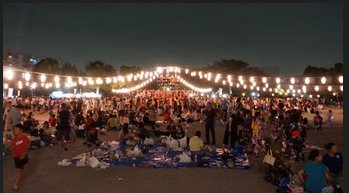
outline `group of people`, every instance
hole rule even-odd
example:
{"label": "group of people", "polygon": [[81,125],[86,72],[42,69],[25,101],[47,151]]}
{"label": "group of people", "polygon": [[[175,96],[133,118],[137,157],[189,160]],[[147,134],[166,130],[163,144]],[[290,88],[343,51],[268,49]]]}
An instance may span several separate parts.
{"label": "group of people", "polygon": [[[30,142],[24,139],[22,132],[37,136],[46,144],[58,142],[64,149],[68,150],[66,141],[74,141],[80,128],[85,131],[89,142],[98,144],[98,128],[104,128],[108,130],[117,130],[120,134],[116,137],[123,145],[134,138],[144,140],[152,136],[171,136],[177,140],[189,135],[182,125],[202,123],[205,125],[204,134],[205,141],[201,139],[201,131],[197,130],[189,140],[189,147],[193,154],[200,154],[207,145],[214,148],[217,144],[215,126],[221,123],[225,128],[224,136],[222,140],[224,148],[234,148],[238,142],[245,145],[250,144],[256,156],[259,152],[259,142],[265,130],[280,122],[287,113],[293,110],[314,113],[314,124],[319,131],[322,126],[322,118],[318,110],[324,107],[321,101],[312,99],[276,98],[264,98],[242,97],[210,98],[198,96],[186,91],[143,91],[132,95],[116,97],[94,98],[72,98],[58,99],[43,97],[21,98],[4,100],[4,136],[8,136],[3,141],[12,149],[15,159],[16,167],[20,172],[28,161],[27,150],[30,146]],[[50,115],[49,119],[42,124],[33,118],[33,113],[46,113]],[[306,165],[302,170],[301,177],[305,173],[309,176],[314,167]],[[333,164],[333,153],[324,159],[324,163]],[[313,153],[310,159],[314,162],[320,162],[319,154]],[[306,188],[310,190],[311,185],[307,185],[313,179],[309,177],[305,180]],[[20,177],[16,177],[14,189],[18,189]],[[308,125],[307,120],[302,117],[301,124]],[[333,121],[333,115],[330,110],[328,120]],[[23,112],[26,110],[31,112],[27,115]],[[161,125],[166,124],[165,130]],[[277,130],[272,129],[271,134]],[[315,169],[317,173],[321,169]]]}

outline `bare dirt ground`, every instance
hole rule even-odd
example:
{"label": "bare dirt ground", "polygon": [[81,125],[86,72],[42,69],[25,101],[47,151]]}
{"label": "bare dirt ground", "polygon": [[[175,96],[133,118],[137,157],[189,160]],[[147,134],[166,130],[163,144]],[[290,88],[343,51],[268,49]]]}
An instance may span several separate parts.
{"label": "bare dirt ground", "polygon": [[[112,167],[105,170],[96,170],[89,167],[83,168],[79,168],[75,166],[65,167],[58,166],[57,162],[63,159],[72,157],[87,151],[87,147],[82,145],[84,140],[80,139],[66,151],[56,146],[52,146],[29,151],[30,162],[26,167],[24,171],[25,178],[24,185],[18,192],[29,193],[74,193],[78,192],[91,193],[103,192],[104,193],[132,192],[154,193],[152,192],[172,193],[179,192],[183,193],[192,192],[210,193],[215,192],[225,193],[232,192],[253,193],[257,192],[264,193],[270,193],[275,192],[276,187],[264,181],[264,166],[261,162],[261,158],[255,158],[250,155],[251,168],[247,170],[209,169],[191,168],[169,169],[138,168],[126,167]],[[322,147],[326,143],[331,141],[336,143],[341,151],[343,147],[343,109],[333,108],[335,120],[333,125],[325,124],[322,131],[318,132],[311,130],[308,133],[307,144],[316,145]],[[7,193],[12,192],[11,188],[13,183],[14,169],[14,163],[10,155],[3,158],[3,192]],[[220,146],[223,138],[224,127],[221,126],[216,128],[216,133],[217,145]],[[101,137],[102,140],[111,140],[116,138],[118,132],[110,131],[106,135]],[[204,132],[204,128],[202,124],[193,125],[188,128],[189,135],[193,134],[197,128]],[[36,114],[36,118],[43,120],[49,119],[47,114]],[[304,114],[309,120],[311,127],[314,114]],[[326,113],[329,107],[320,112],[326,121]],[[124,178],[120,182],[118,178]]]}

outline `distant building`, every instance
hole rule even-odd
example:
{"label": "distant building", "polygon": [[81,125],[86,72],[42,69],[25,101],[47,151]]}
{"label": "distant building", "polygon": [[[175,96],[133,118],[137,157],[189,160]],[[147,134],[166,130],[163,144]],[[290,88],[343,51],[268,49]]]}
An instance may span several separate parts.
{"label": "distant building", "polygon": [[3,51],[3,66],[5,66],[21,68],[30,70],[34,64],[35,65],[38,61],[39,62],[41,58],[37,57],[22,53],[10,52],[12,51],[5,50],[7,51]]}

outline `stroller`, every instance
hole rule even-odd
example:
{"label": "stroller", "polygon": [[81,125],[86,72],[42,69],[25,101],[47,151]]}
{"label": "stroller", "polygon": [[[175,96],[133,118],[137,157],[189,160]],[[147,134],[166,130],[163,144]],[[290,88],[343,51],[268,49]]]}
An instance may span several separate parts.
{"label": "stroller", "polygon": [[265,176],[264,179],[268,182],[272,183],[273,185],[277,186],[279,185],[281,180],[289,175],[290,171],[290,166],[286,164],[285,158],[282,151],[282,145],[278,142],[274,142],[270,147],[270,152],[271,150],[274,157],[275,157],[275,161],[274,165],[268,165],[265,172]]}

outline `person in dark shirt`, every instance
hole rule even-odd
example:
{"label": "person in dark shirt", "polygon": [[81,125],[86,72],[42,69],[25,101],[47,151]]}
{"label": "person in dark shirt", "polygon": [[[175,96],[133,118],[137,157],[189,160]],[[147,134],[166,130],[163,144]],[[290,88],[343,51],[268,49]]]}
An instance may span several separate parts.
{"label": "person in dark shirt", "polygon": [[184,136],[185,138],[185,134],[184,130],[181,125],[178,125],[175,130],[175,131],[172,132],[171,135],[174,139],[178,140],[183,138]]}
{"label": "person in dark shirt", "polygon": [[68,141],[70,140],[70,129],[71,131],[70,124],[70,120],[71,118],[70,111],[67,110],[67,107],[65,103],[62,103],[61,108],[62,106],[62,110],[59,113],[58,125],[57,129],[57,133],[56,140],[60,142],[62,147],[67,151],[68,150],[64,145],[63,136],[66,141]]}
{"label": "person in dark shirt", "polygon": [[323,160],[323,164],[326,165],[332,175],[333,179],[333,182],[336,183],[340,180],[340,178],[342,175],[343,163],[343,159],[342,154],[338,152],[337,147],[334,143],[329,143],[325,145],[326,150],[327,148],[328,153],[324,155]]}
{"label": "person in dark shirt", "polygon": [[211,131],[212,139],[212,145],[216,145],[215,134],[214,126],[215,122],[215,118],[216,112],[214,108],[211,103],[208,103],[207,110],[205,114],[206,116],[205,132],[206,136],[206,144],[209,145],[210,145],[210,133]]}
{"label": "person in dark shirt", "polygon": [[30,133],[34,126],[31,116],[27,116],[26,120],[23,122],[24,132],[29,133]]}

